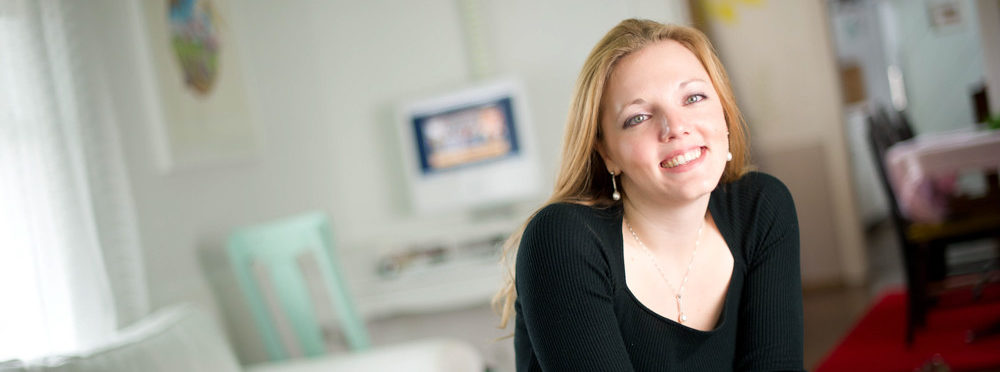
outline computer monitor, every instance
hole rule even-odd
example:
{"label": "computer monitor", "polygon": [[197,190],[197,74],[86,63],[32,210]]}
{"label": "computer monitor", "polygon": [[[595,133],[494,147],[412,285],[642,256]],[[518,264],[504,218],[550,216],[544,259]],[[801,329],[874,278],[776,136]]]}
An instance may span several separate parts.
{"label": "computer monitor", "polygon": [[411,203],[418,214],[454,210],[469,210],[500,206],[536,196],[539,192],[538,166],[522,88],[516,80],[504,79],[474,85],[463,89],[410,101],[400,105],[398,124],[402,143],[403,163],[407,177]]}

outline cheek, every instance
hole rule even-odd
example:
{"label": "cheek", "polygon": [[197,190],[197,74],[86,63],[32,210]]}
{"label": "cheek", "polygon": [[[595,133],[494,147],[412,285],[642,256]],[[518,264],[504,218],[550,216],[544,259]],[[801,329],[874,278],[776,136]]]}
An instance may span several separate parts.
{"label": "cheek", "polygon": [[715,100],[715,106],[712,111],[713,117],[714,129],[720,131],[724,134],[728,129],[726,124],[725,115],[721,103]]}
{"label": "cheek", "polygon": [[728,140],[727,136],[728,128],[725,120],[725,116],[723,111],[721,105],[716,102],[716,105],[713,109],[709,119],[710,127],[710,132],[714,140],[724,143],[728,146]]}
{"label": "cheek", "polygon": [[622,141],[620,145],[621,153],[625,162],[638,166],[643,166],[657,157],[656,143],[639,140],[633,140],[631,141]]}
{"label": "cheek", "polygon": [[641,145],[628,141],[623,140],[619,144],[620,153],[623,163],[634,163],[641,154]]}

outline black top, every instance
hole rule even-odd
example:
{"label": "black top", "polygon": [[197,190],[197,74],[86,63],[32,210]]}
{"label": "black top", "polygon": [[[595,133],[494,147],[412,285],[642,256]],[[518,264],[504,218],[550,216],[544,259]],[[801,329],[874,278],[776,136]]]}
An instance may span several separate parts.
{"label": "black top", "polygon": [[710,194],[709,210],[734,258],[733,271],[718,324],[710,331],[695,330],[659,315],[646,307],[627,289],[624,269],[621,206],[601,209],[575,204],[552,204],[541,209],[525,228],[516,260],[516,311],[515,346],[517,371],[708,371],[751,370],[756,371],[803,370],[803,323],[799,257],[799,234],[796,213],[790,193],[780,181],[767,174],[752,171],[735,182],[721,185]]}

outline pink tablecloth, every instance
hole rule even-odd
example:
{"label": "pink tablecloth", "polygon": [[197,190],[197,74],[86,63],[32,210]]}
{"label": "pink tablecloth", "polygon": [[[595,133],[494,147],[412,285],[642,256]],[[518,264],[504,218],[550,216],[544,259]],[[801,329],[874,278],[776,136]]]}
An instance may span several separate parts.
{"label": "pink tablecloth", "polygon": [[908,218],[917,222],[941,222],[948,214],[948,197],[953,192],[957,174],[962,171],[1000,169],[1000,131],[972,130],[960,130],[960,131],[924,134],[909,140],[900,142],[889,148],[886,154],[886,166],[888,175],[902,213]]}

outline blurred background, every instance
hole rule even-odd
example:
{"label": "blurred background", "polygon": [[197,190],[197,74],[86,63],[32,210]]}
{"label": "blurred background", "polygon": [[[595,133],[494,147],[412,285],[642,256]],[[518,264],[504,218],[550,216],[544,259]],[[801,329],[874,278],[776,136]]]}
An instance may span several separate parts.
{"label": "blurred background", "polygon": [[[226,247],[233,231],[317,210],[327,216],[341,279],[375,346],[442,336],[469,342],[494,371],[513,371],[513,346],[487,302],[501,285],[498,245],[546,199],[557,172],[564,126],[575,79],[591,47],[622,18],[637,17],[696,26],[709,35],[730,75],[740,106],[748,120],[754,165],[786,182],[795,198],[801,231],[806,330],[806,368],[815,369],[886,289],[904,286],[904,264],[868,137],[868,118],[876,108],[905,112],[916,134],[972,128],[1000,109],[1000,7],[995,0],[651,0],[496,1],[476,0],[380,1],[52,1],[2,0],[0,7],[0,120],[4,121],[0,142],[0,235],[11,237],[3,246],[0,359],[27,359],[99,345],[108,335],[174,303],[194,303],[216,320],[240,365],[270,360]],[[435,167],[426,160],[438,150],[413,133],[415,120],[475,108],[510,98],[500,152],[477,153],[467,145],[460,160]],[[967,254],[979,260],[996,252],[979,247]],[[333,316],[318,315],[322,323],[337,323]],[[441,119],[461,127],[455,115]]]}

